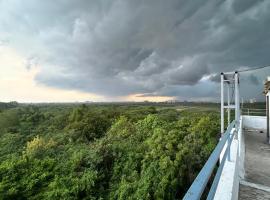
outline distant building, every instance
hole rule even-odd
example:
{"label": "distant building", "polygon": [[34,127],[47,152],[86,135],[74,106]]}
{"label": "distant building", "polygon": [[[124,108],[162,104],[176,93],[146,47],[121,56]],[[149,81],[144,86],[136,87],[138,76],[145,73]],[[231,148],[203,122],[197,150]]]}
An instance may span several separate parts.
{"label": "distant building", "polygon": [[164,101],[169,104],[173,104],[181,102],[182,101],[175,99],[177,100],[170,100]]}
{"label": "distant building", "polygon": [[249,103],[256,103],[256,98],[251,98],[253,99],[249,99]]}

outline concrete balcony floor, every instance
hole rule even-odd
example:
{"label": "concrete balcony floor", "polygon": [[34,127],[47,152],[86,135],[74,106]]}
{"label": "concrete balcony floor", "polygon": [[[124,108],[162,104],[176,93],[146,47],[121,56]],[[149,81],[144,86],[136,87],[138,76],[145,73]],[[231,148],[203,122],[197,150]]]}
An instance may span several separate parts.
{"label": "concrete balcony floor", "polygon": [[245,160],[244,164],[245,170],[245,176],[244,180],[240,181],[239,194],[239,200],[250,200],[261,199],[263,200],[268,199],[270,200],[270,146],[266,142],[266,136],[265,132],[260,132],[260,130],[249,130],[244,130],[245,146]]}

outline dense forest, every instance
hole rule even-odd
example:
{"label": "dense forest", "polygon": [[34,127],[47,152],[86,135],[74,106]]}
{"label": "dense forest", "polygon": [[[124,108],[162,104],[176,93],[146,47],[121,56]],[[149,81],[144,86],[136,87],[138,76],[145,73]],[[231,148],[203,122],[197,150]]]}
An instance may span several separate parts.
{"label": "dense forest", "polygon": [[99,200],[106,199],[120,200],[135,199],[181,199],[212,151],[217,141],[219,129],[218,112],[213,110],[205,111],[179,110],[172,108],[158,106],[128,105],[22,105],[13,102],[9,104],[0,103],[0,199],[36,199],[46,199],[50,200],[69,199]]}

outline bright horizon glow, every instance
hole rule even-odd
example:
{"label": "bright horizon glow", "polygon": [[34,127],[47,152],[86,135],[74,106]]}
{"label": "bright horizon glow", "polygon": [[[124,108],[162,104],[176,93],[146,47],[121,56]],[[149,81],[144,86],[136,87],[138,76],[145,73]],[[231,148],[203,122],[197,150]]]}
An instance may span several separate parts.
{"label": "bright horizon glow", "polygon": [[0,101],[3,102],[16,101],[25,103],[52,102],[65,102],[88,101],[104,101],[104,97],[93,94],[72,90],[65,90],[53,88],[47,86],[41,85],[36,83],[34,79],[39,70],[38,66],[36,66],[32,69],[26,69],[26,59],[19,55],[14,49],[4,46],[0,46],[0,64],[1,68],[0,81]]}
{"label": "bright horizon glow", "polygon": [[140,96],[144,94],[133,94],[128,96],[124,98],[122,98],[126,101],[136,101],[141,102],[145,101],[156,102],[162,102],[166,101],[175,100],[175,98],[174,97],[166,96],[156,96],[150,97],[152,96],[146,97]]}
{"label": "bright horizon glow", "polygon": [[142,102],[144,101],[159,102],[171,100],[175,99],[172,97],[159,96],[155,97],[142,97],[138,94],[131,95],[115,98],[113,99],[98,95],[74,90],[67,90],[49,87],[44,85],[38,84],[35,81],[35,77],[39,70],[39,66],[34,66],[30,69],[26,69],[26,59],[13,49],[7,46],[0,46],[0,65],[1,69],[0,80],[0,102],[6,102],[15,101],[23,103],[48,103],[59,102],[63,103],[72,102],[84,102],[88,101],[93,102],[100,102],[131,101]]}

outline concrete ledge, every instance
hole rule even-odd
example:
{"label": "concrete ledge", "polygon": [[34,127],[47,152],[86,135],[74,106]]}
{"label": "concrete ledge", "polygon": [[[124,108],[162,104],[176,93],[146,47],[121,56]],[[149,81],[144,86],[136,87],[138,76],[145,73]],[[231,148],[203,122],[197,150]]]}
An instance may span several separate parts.
{"label": "concrete ledge", "polygon": [[[239,181],[239,171],[238,167],[239,157],[239,150],[238,152],[239,146],[239,141],[238,139],[234,138],[231,144],[230,149],[230,160],[227,159],[224,164],[224,165],[220,178],[214,198],[216,200],[221,200],[238,199]],[[223,152],[224,152],[227,147],[227,143],[224,147]],[[223,154],[222,152],[220,160],[223,157],[224,153]],[[231,130],[234,131],[234,130],[235,129]]]}
{"label": "concrete ledge", "polygon": [[[242,129],[243,127],[243,118],[241,115],[240,119],[239,130],[236,137],[233,140],[230,147],[230,153],[231,159],[229,160],[227,159],[224,165],[224,167],[219,181],[214,199],[217,200],[229,200],[233,199],[234,200],[238,199],[239,191],[239,185],[240,179],[242,179],[243,178],[245,173],[244,168],[245,147],[244,136]],[[227,148],[227,143],[223,150],[223,152],[220,159],[223,157],[226,146]],[[231,130],[235,132],[235,129]]]}
{"label": "concrete ledge", "polygon": [[237,199],[238,197],[239,180],[238,175],[238,140],[234,139],[233,139],[230,150],[231,150],[230,154],[231,152],[230,160],[227,159],[224,165],[224,167],[217,188],[214,198],[216,200],[220,200]]}

